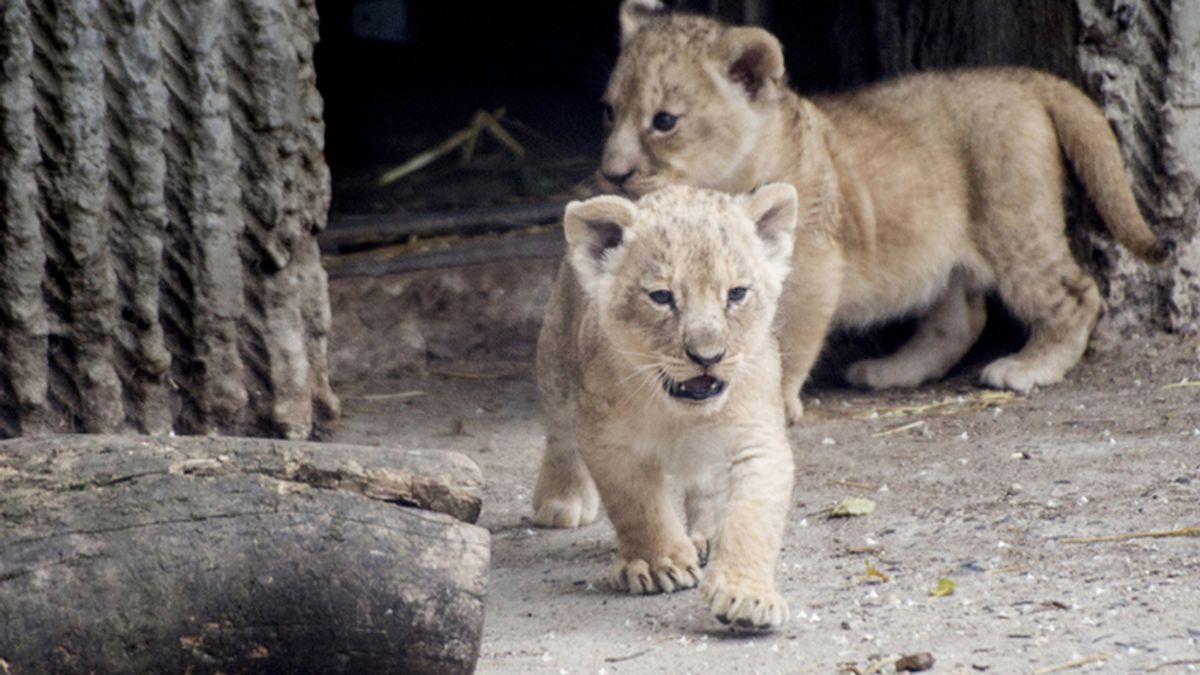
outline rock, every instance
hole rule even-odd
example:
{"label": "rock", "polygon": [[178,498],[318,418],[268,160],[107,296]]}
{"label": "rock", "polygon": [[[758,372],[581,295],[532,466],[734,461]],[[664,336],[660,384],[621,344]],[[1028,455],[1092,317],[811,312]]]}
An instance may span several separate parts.
{"label": "rock", "polygon": [[932,654],[928,652],[922,652],[904,656],[895,663],[895,668],[896,672],[917,672],[929,670],[933,668],[935,660]]}

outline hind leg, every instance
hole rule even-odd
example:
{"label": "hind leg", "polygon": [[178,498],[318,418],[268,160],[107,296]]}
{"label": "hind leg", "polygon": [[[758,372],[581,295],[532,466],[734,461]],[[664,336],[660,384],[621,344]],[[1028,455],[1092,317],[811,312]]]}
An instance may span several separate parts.
{"label": "hind leg", "polygon": [[780,349],[782,386],[786,417],[789,424],[798,424],[803,417],[802,389],[823,346],[838,304],[840,294],[844,263],[840,253],[818,239],[797,241],[793,262],[793,269],[786,282],[779,300],[776,318],[776,330]]}
{"label": "hind leg", "polygon": [[551,431],[547,436],[547,445],[534,492],[533,503],[535,512],[534,521],[539,526],[551,528],[573,528],[589,524],[597,518],[599,506],[599,498],[595,484],[576,446],[573,435]]}
{"label": "hind leg", "polygon": [[1028,326],[1030,337],[1018,353],[993,361],[982,371],[981,380],[985,385],[1025,392],[1034,387],[1058,383],[1082,356],[1102,307],[1102,301],[1097,285],[1077,264],[1071,254],[1066,236],[1060,182],[1043,180],[1039,185],[1031,181],[1024,184],[1022,198],[997,199],[986,212],[987,226],[980,249],[993,269],[997,293],[1007,307]]}
{"label": "hind leg", "polygon": [[955,269],[946,291],[921,321],[917,330],[910,340],[892,354],[883,358],[862,360],[851,365],[846,372],[847,381],[856,386],[874,389],[893,387],[914,387],[930,380],[942,377],[962,358],[977,340],[986,322],[986,306],[982,293],[972,288],[965,272]]}
{"label": "hind leg", "polygon": [[1024,347],[1016,354],[998,359],[984,368],[980,379],[988,386],[1026,392],[1034,387],[1058,383],[1082,356],[1100,312],[1102,303],[1097,286],[1069,257],[1069,251],[1064,256],[1044,267],[1041,274],[1020,274],[1014,279],[1000,278],[998,289],[1003,300],[1029,326],[1030,336]]}

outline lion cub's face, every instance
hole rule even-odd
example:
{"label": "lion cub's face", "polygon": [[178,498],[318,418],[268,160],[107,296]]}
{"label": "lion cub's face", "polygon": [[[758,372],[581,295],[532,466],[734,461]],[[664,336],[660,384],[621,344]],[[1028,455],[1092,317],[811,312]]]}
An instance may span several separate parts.
{"label": "lion cub's face", "polygon": [[635,203],[619,196],[604,196],[569,204],[564,217],[569,259],[586,294],[599,309],[601,330],[633,371],[623,386],[663,398],[675,406],[711,413],[721,408],[746,356],[767,347],[778,295],[787,272],[796,224],[796,192],[790,184],[771,184],[749,195],[735,196],[681,186],[671,187],[647,195]]}
{"label": "lion cub's face", "polygon": [[727,190],[740,178],[740,170],[761,134],[766,114],[776,107],[784,79],[782,52],[774,36],[758,28],[726,27],[704,17],[667,14],[656,0],[628,0],[621,9],[622,49],[604,97],[608,131],[599,177],[606,187],[638,196],[672,183]]}

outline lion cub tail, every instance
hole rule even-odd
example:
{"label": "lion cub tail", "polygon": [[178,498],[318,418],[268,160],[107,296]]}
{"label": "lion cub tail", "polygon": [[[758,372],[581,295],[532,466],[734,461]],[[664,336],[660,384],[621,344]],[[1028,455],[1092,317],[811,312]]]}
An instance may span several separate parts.
{"label": "lion cub tail", "polygon": [[1142,216],[1127,181],[1117,140],[1106,119],[1096,105],[1077,87],[1059,78],[1038,73],[1031,79],[1030,84],[1052,119],[1062,146],[1102,218],[1116,239],[1141,259],[1154,263],[1162,262],[1171,252],[1170,243],[1155,236]]}

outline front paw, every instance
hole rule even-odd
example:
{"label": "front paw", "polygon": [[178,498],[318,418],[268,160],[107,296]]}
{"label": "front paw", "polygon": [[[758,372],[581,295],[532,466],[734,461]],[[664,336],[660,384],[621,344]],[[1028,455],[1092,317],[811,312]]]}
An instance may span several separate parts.
{"label": "front paw", "polygon": [[861,360],[849,366],[845,373],[845,380],[853,386],[865,389],[878,390],[890,388],[914,388],[937,375],[922,369],[922,364],[911,359],[905,360],[893,356],[886,358]]}
{"label": "front paw", "polygon": [[785,622],[789,614],[787,604],[783,597],[775,591],[772,581],[757,581],[724,569],[710,567],[703,589],[706,602],[717,619],[723,623],[747,628],[766,629],[775,628]]}
{"label": "front paw", "polygon": [[1027,393],[1035,387],[1057,383],[1063,379],[1064,370],[1048,367],[1043,363],[1015,356],[997,359],[986,366],[981,373],[981,382],[989,387],[999,389],[1010,389],[1022,394]]}
{"label": "front paw", "polygon": [[599,495],[589,477],[586,482],[565,486],[556,486],[552,488],[544,488],[540,485],[534,496],[534,523],[540,527],[551,528],[572,528],[581,527],[591,523],[597,518],[599,507]]}
{"label": "front paw", "polygon": [[610,571],[610,582],[615,589],[633,594],[669,593],[696,587],[702,577],[698,557],[690,545],[688,550],[677,554],[653,556],[649,559],[637,558],[629,559],[618,557]]}
{"label": "front paw", "polygon": [[574,496],[560,499],[546,499],[536,506],[534,518],[534,523],[540,527],[549,528],[572,528],[581,527],[594,521],[598,513],[598,502],[590,501],[585,497]]}
{"label": "front paw", "polygon": [[788,425],[798,425],[802,420],[804,412],[804,407],[801,399],[798,393],[785,395],[785,411]]}
{"label": "front paw", "polygon": [[858,361],[850,365],[845,372],[844,378],[850,385],[861,388],[870,389],[874,389],[878,388],[875,383],[876,375],[875,370],[876,360],[867,359]]}

